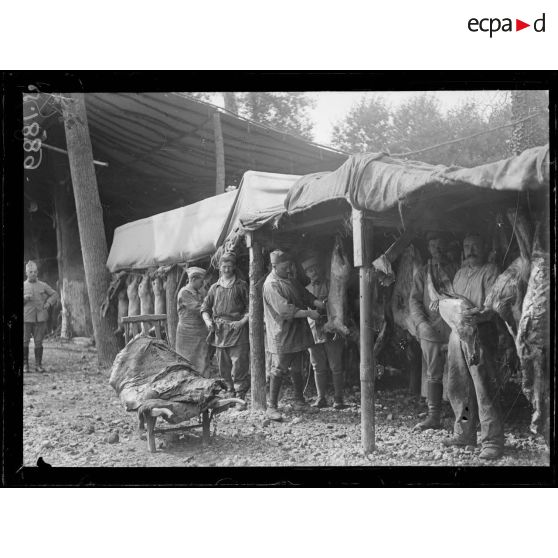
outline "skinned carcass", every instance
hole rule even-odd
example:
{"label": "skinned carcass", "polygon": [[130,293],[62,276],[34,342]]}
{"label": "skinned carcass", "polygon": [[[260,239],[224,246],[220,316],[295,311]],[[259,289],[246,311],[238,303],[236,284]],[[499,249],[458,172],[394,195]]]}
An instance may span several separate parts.
{"label": "skinned carcass", "polygon": [[508,219],[514,228],[515,238],[520,251],[520,254],[497,279],[487,294],[485,299],[484,306],[496,312],[505,323],[512,337],[516,338],[518,326],[522,311],[522,305],[525,294],[530,273],[531,265],[530,261],[532,233],[530,225],[526,217],[522,212],[509,210],[507,214]]}
{"label": "skinned carcass", "polygon": [[[150,276],[149,272],[145,272],[142,277],[138,287],[138,293],[140,301],[140,311],[142,315],[154,314],[153,293],[152,293]],[[148,326],[142,322],[141,329],[143,334],[148,334]]]}
{"label": "skinned carcass", "polygon": [[[127,287],[126,291],[128,300],[128,316],[136,316],[141,314],[141,306],[138,291],[138,287],[142,276],[136,273],[131,273],[127,279]],[[132,331],[134,335],[139,333],[139,324],[132,324]]]}
{"label": "skinned carcass", "polygon": [[118,292],[117,297],[117,313],[118,327],[115,333],[119,333],[124,334],[124,326],[121,318],[128,316],[129,308],[129,303],[127,294],[127,290],[124,285]]}
{"label": "skinned carcass", "polygon": [[235,405],[245,406],[244,401],[234,398],[223,399],[218,395],[226,390],[226,385],[219,379],[204,378],[193,369],[188,360],[172,350],[161,340],[142,335],[131,340],[128,344],[116,357],[112,367],[109,383],[116,392],[127,411],[137,411],[140,431],[147,425],[150,451],[155,451],[154,428],[158,416],[172,424],[180,423],[201,415],[210,420],[213,415]]}
{"label": "skinned carcass", "polygon": [[522,377],[522,389],[524,394],[533,407],[531,426],[531,432],[543,434],[548,445],[549,439],[550,405],[550,386],[548,352],[550,343],[549,322],[550,282],[550,273],[549,256],[537,247],[533,250],[530,274],[526,292],[523,302],[521,317],[519,321],[516,342],[516,347],[519,358]]}
{"label": "skinned carcass", "polygon": [[337,334],[347,337],[350,333],[350,331],[346,324],[347,320],[347,309],[348,305],[347,294],[347,287],[349,282],[351,271],[351,265],[344,249],[341,237],[337,236],[334,243],[331,260],[330,285],[327,303],[327,310],[328,320],[324,327],[324,331],[328,333]]}
{"label": "skinned carcass", "polygon": [[157,273],[152,279],[151,284],[154,297],[154,314],[166,314],[166,296],[163,279],[160,274]]}
{"label": "skinned carcass", "polygon": [[405,250],[401,256],[397,271],[397,275],[393,291],[391,302],[391,307],[394,323],[402,329],[408,331],[412,336],[417,337],[416,327],[410,315],[409,299],[415,275],[422,264],[422,260],[419,253],[411,243]]}
{"label": "skinned carcass", "polygon": [[426,281],[430,299],[434,301],[438,300],[438,309],[441,317],[458,336],[461,341],[467,363],[470,365],[475,365],[479,363],[480,355],[480,345],[478,335],[478,329],[476,325],[467,325],[465,318],[465,314],[476,307],[471,301],[461,295],[451,294],[452,295],[438,293],[434,285],[430,268],[429,267]]}

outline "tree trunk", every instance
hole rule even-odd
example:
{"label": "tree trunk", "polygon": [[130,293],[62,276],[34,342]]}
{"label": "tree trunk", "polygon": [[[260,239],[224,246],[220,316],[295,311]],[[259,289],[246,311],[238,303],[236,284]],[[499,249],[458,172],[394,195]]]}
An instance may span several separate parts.
{"label": "tree trunk", "polygon": [[70,181],[62,180],[55,184],[55,193],[54,198],[58,252],[59,286],[61,296],[62,312],[61,337],[67,339],[77,336],[89,337],[93,334],[93,330],[86,285],[83,261],[79,239],[79,233]]}
{"label": "tree trunk", "polygon": [[258,242],[254,241],[253,233],[248,233],[246,238],[250,255],[249,278],[249,327],[250,349],[251,393],[252,409],[266,410],[266,375],[263,320],[264,319],[262,289],[264,272],[264,262],[261,247]]}
{"label": "tree trunk", "polygon": [[167,274],[165,287],[166,295],[167,323],[168,335],[168,342],[171,349],[175,350],[176,344],[176,331],[178,323],[177,301],[176,300],[177,295],[178,275],[179,268],[177,266],[173,266]]}
{"label": "tree trunk", "polygon": [[66,99],[62,104],[67,145],[82,252],[93,327],[99,363],[102,367],[111,365],[118,351],[118,341],[113,332],[117,327],[117,317],[112,305],[105,317],[101,316],[100,309],[110,282],[110,275],[105,266],[108,254],[102,211],[94,168],[92,150],[86,114],[84,95],[80,93],[65,94]]}
{"label": "tree trunk", "polygon": [[224,92],[223,95],[224,99],[225,109],[236,114],[238,114],[238,107],[235,94],[234,92]]}
{"label": "tree trunk", "polygon": [[213,116],[214,126],[215,155],[216,157],[216,195],[224,193],[225,189],[225,164],[224,143],[221,124],[220,116],[219,112],[215,112]]}
{"label": "tree trunk", "polygon": [[[512,132],[511,145],[512,153],[516,155],[529,148],[534,146],[533,137],[533,133],[534,119],[530,119],[515,125]],[[512,120],[517,121],[527,117],[531,111],[536,110],[532,97],[532,92],[524,90],[516,90],[511,92],[511,98]]]}

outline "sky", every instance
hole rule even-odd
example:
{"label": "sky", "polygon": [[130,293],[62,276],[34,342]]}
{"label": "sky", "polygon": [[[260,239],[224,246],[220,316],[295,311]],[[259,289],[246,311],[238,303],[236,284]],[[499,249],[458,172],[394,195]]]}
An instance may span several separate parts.
{"label": "sky", "polygon": [[[314,123],[314,141],[324,145],[331,145],[331,137],[333,126],[347,115],[352,106],[358,102],[363,97],[379,96],[384,98],[388,104],[395,108],[417,94],[424,93],[423,91],[383,91],[379,92],[367,91],[337,91],[333,92],[322,91],[306,93],[316,101],[316,107],[311,111]],[[489,105],[503,101],[510,91],[482,91],[433,91],[427,92],[439,100],[442,111],[446,111],[459,105],[469,99],[473,99],[482,104]],[[223,98],[221,94],[214,94],[212,102],[219,106],[223,106]]]}

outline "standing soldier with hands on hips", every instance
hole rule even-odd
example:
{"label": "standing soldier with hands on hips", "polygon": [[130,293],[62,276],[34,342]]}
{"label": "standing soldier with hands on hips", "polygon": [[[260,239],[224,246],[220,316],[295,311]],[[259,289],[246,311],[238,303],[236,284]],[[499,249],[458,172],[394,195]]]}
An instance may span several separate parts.
{"label": "standing soldier with hands on hips", "polygon": [[34,340],[35,365],[37,372],[45,372],[42,365],[43,347],[43,340],[46,333],[48,317],[48,310],[58,299],[57,293],[46,283],[38,280],[38,268],[34,261],[29,261],[26,266],[26,271],[27,279],[24,283],[24,326],[23,369],[24,373],[29,373],[29,344],[32,336]]}

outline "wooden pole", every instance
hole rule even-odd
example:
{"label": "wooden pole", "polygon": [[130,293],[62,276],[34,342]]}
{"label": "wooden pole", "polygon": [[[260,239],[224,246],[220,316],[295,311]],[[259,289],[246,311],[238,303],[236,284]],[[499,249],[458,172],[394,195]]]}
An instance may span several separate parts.
{"label": "wooden pole", "polygon": [[177,300],[177,295],[178,275],[179,269],[177,266],[173,266],[169,271],[166,278],[166,298],[167,320],[168,339],[169,347],[174,350],[176,346],[176,332],[178,323]]}
{"label": "wooden pole", "polygon": [[258,242],[254,240],[253,233],[246,233],[246,243],[249,249],[249,256],[250,260],[249,267],[249,327],[250,349],[251,391],[251,401],[253,409],[266,410],[266,386],[265,363],[264,330],[263,326],[264,320],[262,291],[264,271],[264,262],[261,247]]}
{"label": "wooden pole", "polygon": [[98,355],[98,361],[101,366],[110,366],[119,349],[117,337],[113,333],[117,327],[117,318],[114,309],[109,310],[106,316],[102,316],[100,310],[110,282],[110,275],[106,267],[108,253],[101,205],[93,163],[92,149],[87,120],[84,95],[80,93],[65,94],[62,105],[67,147],[70,166],[82,253],[93,328]]}
{"label": "wooden pole", "polygon": [[224,193],[225,189],[225,164],[224,143],[221,124],[220,113],[216,111],[213,116],[216,163],[216,195]]}
{"label": "wooden pole", "polygon": [[366,222],[362,211],[353,209],[352,215],[353,225],[354,265],[359,268],[360,308],[360,372],[361,394],[361,437],[363,450],[366,455],[375,450],[375,417],[374,413],[375,397],[374,387],[375,377],[375,361],[373,352],[374,342],[374,333],[372,325],[372,310],[374,302],[374,291],[372,287],[373,275],[371,264],[372,245],[371,236],[371,229]]}

